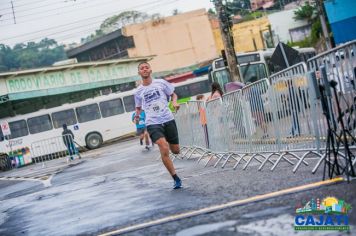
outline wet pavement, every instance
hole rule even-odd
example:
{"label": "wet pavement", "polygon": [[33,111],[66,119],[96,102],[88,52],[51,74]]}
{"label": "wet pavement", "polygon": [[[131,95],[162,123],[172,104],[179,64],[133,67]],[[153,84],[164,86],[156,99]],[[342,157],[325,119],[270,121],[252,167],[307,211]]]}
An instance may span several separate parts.
{"label": "wet pavement", "polygon": [[[183,180],[184,189],[172,190],[173,181],[157,158],[159,154],[157,148],[147,152],[138,145],[138,139],[106,146],[100,149],[84,153],[81,160],[76,160],[68,165],[64,160],[57,160],[47,163],[46,167],[35,165],[6,172],[0,172],[0,235],[95,235],[112,231],[132,225],[138,224],[229,202],[244,199],[293,187],[316,182],[322,179],[322,168],[314,175],[310,173],[317,159],[308,160],[313,165],[303,166],[294,174],[292,172],[293,166],[283,161],[272,173],[269,166],[258,171],[259,162],[253,163],[244,171],[240,165],[233,171],[231,162],[223,169],[210,166],[204,168],[204,162],[198,163],[194,160],[175,160],[176,170]],[[356,209],[356,182],[352,180],[350,184],[344,182],[301,192],[270,198],[265,200],[228,208],[207,214],[199,214],[195,216],[149,227],[131,232],[126,235],[278,235],[292,235],[296,233],[293,228],[296,204],[311,198],[334,196],[344,200]],[[328,232],[297,232],[297,235],[343,235],[346,233]],[[348,235],[355,235],[356,220],[355,209],[349,215],[352,232]]]}

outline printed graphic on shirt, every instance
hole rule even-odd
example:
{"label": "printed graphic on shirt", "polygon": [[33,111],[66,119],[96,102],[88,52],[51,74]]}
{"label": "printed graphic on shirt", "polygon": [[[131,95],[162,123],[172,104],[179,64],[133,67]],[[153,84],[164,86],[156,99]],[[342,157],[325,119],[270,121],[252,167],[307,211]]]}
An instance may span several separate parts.
{"label": "printed graphic on shirt", "polygon": [[135,103],[136,107],[141,107],[146,113],[146,125],[157,124],[161,124],[168,121],[174,119],[173,115],[168,107],[168,103],[167,96],[173,93],[174,89],[168,82],[158,79],[160,80],[154,80],[151,85],[147,86],[140,86],[137,90],[135,94]]}
{"label": "printed graphic on shirt", "polygon": [[155,89],[147,90],[143,93],[144,101],[146,112],[147,110],[151,113],[154,114],[158,114],[161,112],[163,112],[166,105],[166,103],[162,102],[161,94],[159,90],[157,88],[153,88]]}
{"label": "printed graphic on shirt", "polygon": [[156,88],[152,89],[154,90],[145,91],[144,96],[145,103],[149,103],[153,101],[159,100],[160,97],[160,93],[158,89]]}

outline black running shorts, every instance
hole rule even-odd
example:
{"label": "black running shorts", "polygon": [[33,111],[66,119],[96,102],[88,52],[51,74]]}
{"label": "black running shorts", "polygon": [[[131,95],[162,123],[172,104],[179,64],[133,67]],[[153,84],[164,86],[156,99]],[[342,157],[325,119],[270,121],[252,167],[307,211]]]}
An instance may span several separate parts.
{"label": "black running shorts", "polygon": [[144,133],[146,130],[146,128],[137,128],[137,132],[136,130],[137,135],[139,135],[144,134]]}
{"label": "black running shorts", "polygon": [[160,138],[164,137],[170,145],[171,144],[179,144],[179,141],[177,127],[174,119],[165,123],[161,124],[147,125],[147,130],[149,134],[151,139],[154,143]]}

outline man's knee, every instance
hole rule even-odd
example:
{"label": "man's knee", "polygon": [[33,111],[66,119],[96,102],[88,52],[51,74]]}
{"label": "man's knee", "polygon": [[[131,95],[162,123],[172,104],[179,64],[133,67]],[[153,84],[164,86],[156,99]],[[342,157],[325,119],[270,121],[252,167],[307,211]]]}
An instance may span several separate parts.
{"label": "man's knee", "polygon": [[178,149],[177,149],[170,150],[173,152],[171,153],[178,154],[180,153],[180,150]]}
{"label": "man's knee", "polygon": [[179,154],[180,152],[180,148],[178,144],[174,144],[172,145],[171,143],[170,148],[171,152],[175,154]]}
{"label": "man's knee", "polygon": [[161,153],[168,153],[169,155],[169,146],[167,142],[164,138],[161,138],[157,140],[156,143],[159,147]]}

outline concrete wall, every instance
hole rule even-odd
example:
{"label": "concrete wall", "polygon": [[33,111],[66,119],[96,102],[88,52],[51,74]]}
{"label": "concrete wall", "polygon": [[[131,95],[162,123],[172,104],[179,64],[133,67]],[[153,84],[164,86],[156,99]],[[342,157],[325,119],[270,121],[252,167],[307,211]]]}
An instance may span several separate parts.
{"label": "concrete wall", "polygon": [[[265,48],[265,47],[261,33],[268,31],[268,25],[270,24],[267,17],[263,17],[258,19],[237,24],[236,23],[233,27],[233,33],[235,44],[235,50],[238,52],[245,52],[250,51],[261,50]],[[255,42],[256,47],[255,49],[254,43]]]}
{"label": "concrete wall", "polygon": [[136,57],[140,56],[157,55],[151,62],[154,72],[165,71],[189,66],[218,57],[213,34],[206,10],[202,9],[156,20],[128,26],[123,29],[124,36],[133,36],[135,44],[135,48],[128,49],[129,57]]}
{"label": "concrete wall", "polygon": [[287,43],[287,42],[292,40],[289,33],[289,30],[295,28],[303,26],[308,25],[308,21],[302,21],[298,20],[298,21],[294,20],[294,11],[297,9],[293,9],[289,10],[283,11],[278,12],[268,15],[268,18],[271,24],[272,30],[278,37],[281,42]]}
{"label": "concrete wall", "polygon": [[[234,24],[233,29],[233,34],[235,46],[235,52],[245,52],[258,50],[262,50],[265,46],[262,39],[260,31],[264,32],[262,33],[268,32],[268,25],[270,24],[267,17],[263,17],[258,19],[244,22],[236,24]],[[216,43],[216,47],[219,54],[223,47],[219,26],[216,19],[213,19],[211,22]],[[256,48],[255,49],[254,42],[255,41]]]}

